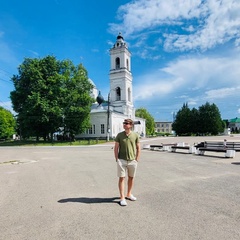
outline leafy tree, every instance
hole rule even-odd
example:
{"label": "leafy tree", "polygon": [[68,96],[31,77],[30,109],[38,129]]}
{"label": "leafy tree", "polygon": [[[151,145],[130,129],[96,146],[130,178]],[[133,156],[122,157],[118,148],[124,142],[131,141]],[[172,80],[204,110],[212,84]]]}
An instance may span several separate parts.
{"label": "leafy tree", "polygon": [[19,67],[19,75],[15,75],[11,78],[14,84],[15,90],[10,93],[10,96],[13,104],[13,108],[18,114],[18,118],[17,118],[20,130],[20,135],[26,138],[30,136],[42,137],[46,140],[50,136],[52,137],[54,132],[58,131],[62,127],[71,134],[81,133],[85,128],[89,127],[90,121],[90,107],[93,100],[90,95],[90,91],[93,87],[88,80],[87,71],[82,65],[74,66],[72,62],[69,60],[58,61],[54,56],[48,56],[41,59],[34,59],[26,58]]}
{"label": "leafy tree", "polygon": [[138,117],[142,118],[146,120],[146,134],[149,135],[153,135],[155,131],[155,123],[154,119],[148,111],[144,108],[138,108],[140,109],[136,109],[135,114]]}
{"label": "leafy tree", "polygon": [[187,103],[184,103],[182,108],[178,111],[176,115],[175,120],[173,123],[172,127],[176,134],[181,135],[188,135],[190,134],[192,130],[191,123],[191,119],[192,115]]}
{"label": "leafy tree", "polygon": [[7,139],[11,137],[15,133],[15,129],[16,123],[13,114],[9,111],[0,106],[0,139]]}
{"label": "leafy tree", "polygon": [[190,132],[194,134],[199,135],[199,134],[201,127],[201,123],[199,119],[199,113],[198,109],[194,108],[191,111],[191,115],[190,120],[191,130]]}
{"label": "leafy tree", "polygon": [[227,119],[223,120],[224,124],[224,128],[228,128],[229,126],[229,121],[230,120]]}
{"label": "leafy tree", "polygon": [[197,134],[195,135],[210,134],[215,135],[219,133],[224,131],[225,125],[224,121],[222,121],[221,116],[219,110],[215,104],[211,104],[207,103],[201,106],[197,109],[193,108],[192,110],[189,109],[187,104],[183,104],[183,105],[182,109],[178,111],[175,121],[173,123],[173,130],[175,130],[177,135],[184,135]]}
{"label": "leafy tree", "polygon": [[215,135],[219,133],[224,131],[224,126],[223,122],[221,118],[220,112],[218,108],[215,104],[210,104],[208,101],[206,104],[199,107],[199,120],[201,124],[200,134],[201,133],[206,134],[210,134]]}

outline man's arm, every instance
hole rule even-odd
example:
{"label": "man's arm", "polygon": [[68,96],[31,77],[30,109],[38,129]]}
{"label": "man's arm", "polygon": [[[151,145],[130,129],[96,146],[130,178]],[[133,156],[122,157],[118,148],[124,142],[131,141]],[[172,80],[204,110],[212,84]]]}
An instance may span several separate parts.
{"label": "man's arm", "polygon": [[119,143],[117,142],[115,142],[114,151],[115,160],[117,161],[118,159],[119,145]]}
{"label": "man's arm", "polygon": [[136,160],[139,161],[140,155],[140,151],[141,147],[140,146],[140,142],[139,142],[137,143],[136,144]]}

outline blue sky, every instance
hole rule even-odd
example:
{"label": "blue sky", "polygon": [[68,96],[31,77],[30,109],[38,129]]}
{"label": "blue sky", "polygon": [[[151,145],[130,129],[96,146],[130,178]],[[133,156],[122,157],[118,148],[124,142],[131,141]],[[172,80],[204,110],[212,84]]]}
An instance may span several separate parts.
{"label": "blue sky", "polygon": [[132,64],[134,104],[136,108],[145,107],[157,121],[172,121],[173,113],[178,111],[186,101],[190,108],[197,108],[208,101],[217,105],[223,119],[230,119],[240,116],[240,0],[158,0],[112,1],[59,0],[25,1],[13,0],[11,1],[2,1],[0,9],[0,105],[11,110],[10,93],[14,88],[9,78],[18,73],[17,68],[23,61],[25,57],[34,58],[42,58],[48,55],[54,55],[58,60],[69,59],[76,65],[82,63],[87,70],[89,78],[91,78],[106,100],[109,89],[109,78],[110,62],[109,51],[116,39],[117,35],[121,32],[132,54]]}

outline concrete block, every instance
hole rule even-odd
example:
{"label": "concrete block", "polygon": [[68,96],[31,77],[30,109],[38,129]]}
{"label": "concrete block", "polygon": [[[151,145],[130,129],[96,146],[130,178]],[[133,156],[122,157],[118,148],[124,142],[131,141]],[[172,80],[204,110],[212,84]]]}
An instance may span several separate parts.
{"label": "concrete block", "polygon": [[225,157],[232,158],[236,157],[235,156],[235,150],[227,150],[226,155],[225,153]]}

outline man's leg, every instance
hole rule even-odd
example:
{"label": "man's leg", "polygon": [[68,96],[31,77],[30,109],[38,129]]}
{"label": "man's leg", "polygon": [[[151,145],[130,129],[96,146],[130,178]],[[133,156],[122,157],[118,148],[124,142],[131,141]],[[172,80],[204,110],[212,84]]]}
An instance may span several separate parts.
{"label": "man's leg", "polygon": [[131,194],[132,190],[134,181],[134,177],[132,177],[128,176],[128,186],[127,197],[131,197],[132,193]]}
{"label": "man's leg", "polygon": [[131,200],[134,201],[135,201],[138,199],[132,195],[132,191],[134,183],[134,181],[136,173],[138,163],[135,159],[134,161],[130,161],[128,165],[128,186],[127,195],[126,197]]}
{"label": "man's leg", "polygon": [[124,183],[125,177],[119,177],[119,182],[118,187],[119,185],[120,198],[121,200],[125,199],[124,190]]}

